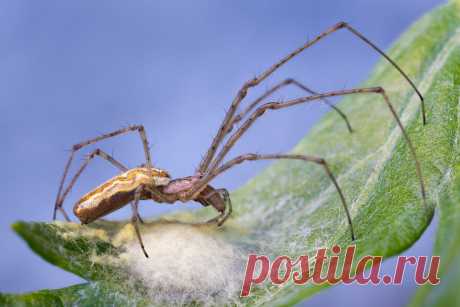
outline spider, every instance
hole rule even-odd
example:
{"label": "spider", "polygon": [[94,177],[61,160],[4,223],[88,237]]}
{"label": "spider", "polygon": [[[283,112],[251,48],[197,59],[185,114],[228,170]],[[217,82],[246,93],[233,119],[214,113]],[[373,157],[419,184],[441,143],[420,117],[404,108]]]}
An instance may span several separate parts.
{"label": "spider", "polygon": [[[209,148],[192,176],[174,179],[165,171],[152,166],[148,142],[143,125],[135,125],[120,129],[73,145],[69,158],[65,166],[57,194],[53,215],[53,221],[58,210],[62,213],[66,220],[71,221],[63,208],[63,203],[78,178],[93,158],[97,156],[106,160],[122,172],[80,198],[74,206],[74,213],[84,225],[89,223],[130,203],[132,208],[132,216],[131,221],[134,226],[137,238],[145,256],[148,257],[140,234],[138,222],[143,223],[138,211],[139,200],[151,200],[160,203],[186,202],[192,200],[206,206],[213,206],[219,214],[207,222],[214,222],[221,226],[232,213],[231,201],[227,189],[216,189],[209,184],[212,180],[232,167],[246,161],[288,159],[316,163],[322,167],[336,189],[346,216],[352,240],[356,240],[351,216],[343,193],[324,158],[310,155],[294,154],[260,154],[250,153],[240,155],[223,163],[224,159],[230,150],[246,131],[268,110],[277,110],[305,103],[321,101],[330,106],[345,122],[349,131],[353,131],[346,115],[337,107],[330,103],[326,98],[330,97],[357,94],[378,94],[382,97],[400,129],[413,157],[420,186],[423,204],[426,208],[426,194],[420,164],[413,145],[384,89],[380,87],[357,88],[320,93],[313,91],[294,79],[287,79],[275,85],[237,114],[238,108],[250,89],[257,86],[271,75],[280,67],[320,40],[341,29],[346,29],[386,59],[396,69],[415,91],[421,101],[422,120],[425,126],[426,120],[423,96],[405,72],[379,48],[362,34],[345,22],[340,22],[293,51],[259,75],[243,84],[234,98]],[[83,147],[110,138],[137,130],[142,141],[146,163],[138,167],[130,169],[100,149],[96,149],[88,155],[65,189],[64,185],[75,153]],[[280,102],[263,102],[271,95],[287,85],[293,85],[305,91],[309,95]]]}

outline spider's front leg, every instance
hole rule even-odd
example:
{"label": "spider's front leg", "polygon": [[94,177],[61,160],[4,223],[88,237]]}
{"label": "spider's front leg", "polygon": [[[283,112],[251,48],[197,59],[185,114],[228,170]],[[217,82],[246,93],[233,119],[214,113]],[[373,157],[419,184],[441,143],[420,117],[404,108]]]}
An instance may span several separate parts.
{"label": "spider's front leg", "polygon": [[245,161],[269,159],[298,159],[313,162],[322,165],[339,193],[343,205],[346,212],[349,225],[353,236],[354,236],[352,228],[351,218],[346,205],[345,199],[335,179],[324,160],[316,157],[299,155],[264,155],[250,154],[240,156],[221,165],[224,158],[242,135],[268,110],[277,110],[290,107],[323,98],[356,94],[377,94],[381,96],[400,129],[403,138],[406,142],[412,155],[414,161],[416,173],[419,181],[423,207],[427,208],[425,187],[420,164],[413,144],[386,93],[384,89],[380,87],[372,87],[370,88],[360,88],[335,91],[293,99],[282,102],[272,102],[266,103],[255,110],[249,117],[230,137],[210,165],[209,170],[188,194],[192,197],[196,197],[204,186],[208,185],[210,181],[223,172],[235,165]]}
{"label": "spider's front leg", "polygon": [[263,155],[250,153],[248,154],[240,155],[235,158],[230,160],[219,167],[210,172],[208,176],[200,184],[205,184],[224,172],[233,167],[246,161],[269,160],[282,160],[280,159],[298,160],[308,162],[312,162],[322,166],[325,172],[333,184],[338,194],[345,212],[350,230],[352,241],[356,239],[351,216],[346,200],[343,193],[335,177],[331,171],[326,161],[322,158],[313,156],[297,154],[271,154]]}
{"label": "spider's front leg", "polygon": [[[304,91],[312,95],[317,95],[318,93],[301,83],[292,78],[288,78],[280,82],[269,89],[263,94],[251,103],[242,111],[238,114],[234,116],[230,123],[230,127],[227,132],[228,135],[232,131],[234,126],[239,122],[257,106],[261,104],[265,100],[276,92],[289,85],[292,85],[303,91]],[[323,98],[319,100],[327,105],[337,113],[344,121],[346,125],[349,132],[352,134],[353,130],[348,118],[344,112],[340,108],[336,106],[327,99]]]}
{"label": "spider's front leg", "polygon": [[[204,173],[209,170],[210,166],[215,154],[224,138],[228,133],[232,126],[236,110],[247,94],[250,89],[255,87],[266,79],[282,66],[304,51],[328,36],[344,28],[376,52],[383,56],[402,76],[410,85],[414,90],[421,100],[421,104],[423,124],[426,125],[426,120],[424,98],[413,82],[397,63],[387,55],[384,51],[362,34],[346,22],[340,22],[322,32],[311,40],[308,41],[282,58],[263,72],[254,78],[245,82],[239,90],[233,100],[229,108],[217,133],[213,139],[212,143],[198,167],[199,172]],[[278,89],[279,85],[266,93],[270,94]],[[303,86],[299,86],[304,89],[310,91]],[[334,109],[340,113],[335,107]]]}
{"label": "spider's front leg", "polygon": [[267,110],[279,110],[323,98],[350,95],[376,94],[382,97],[390,112],[399,127],[403,137],[407,144],[412,155],[414,161],[416,173],[419,180],[423,206],[427,209],[426,196],[425,187],[420,162],[417,157],[415,148],[402,123],[394,107],[386,93],[382,87],[371,87],[369,88],[359,88],[344,90],[333,91],[320,94],[302,97],[281,102],[272,102],[266,103],[255,110],[251,115],[227,141],[211,164],[210,170],[201,184],[203,185],[208,182],[206,178],[220,165],[226,155],[234,145],[239,138],[254,124],[257,119],[264,115]]}

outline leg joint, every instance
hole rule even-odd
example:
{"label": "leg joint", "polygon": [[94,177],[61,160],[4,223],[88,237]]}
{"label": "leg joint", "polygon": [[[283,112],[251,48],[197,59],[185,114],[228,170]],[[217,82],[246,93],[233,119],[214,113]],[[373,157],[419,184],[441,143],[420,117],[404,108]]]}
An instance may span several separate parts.
{"label": "leg joint", "polygon": [[258,155],[253,153],[249,153],[249,154],[242,155],[241,158],[241,162],[243,162],[245,160],[256,160],[258,157]]}
{"label": "leg joint", "polygon": [[255,77],[254,78],[246,82],[244,88],[252,87],[257,85],[259,80],[257,79],[259,78]]}
{"label": "leg joint", "polygon": [[316,162],[322,165],[327,165],[327,163],[325,159],[323,158],[316,158]]}
{"label": "leg joint", "polygon": [[145,129],[143,125],[133,125],[129,127],[130,129],[139,131],[140,132],[145,131]]}
{"label": "leg joint", "polygon": [[349,26],[350,25],[346,22],[344,21],[340,21],[342,22],[337,23],[335,27],[335,28],[339,29],[344,28],[348,28]]}

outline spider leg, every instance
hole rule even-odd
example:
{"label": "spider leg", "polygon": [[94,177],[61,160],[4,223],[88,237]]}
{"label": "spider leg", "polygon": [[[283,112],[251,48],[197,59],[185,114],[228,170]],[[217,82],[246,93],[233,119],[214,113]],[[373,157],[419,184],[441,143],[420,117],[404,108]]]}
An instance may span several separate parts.
{"label": "spider leg", "polygon": [[[259,104],[269,97],[277,91],[284,87],[288,85],[293,85],[306,92],[310,94],[317,95],[318,93],[292,78],[288,78],[280,82],[268,90],[262,95],[247,106],[246,109],[235,116],[231,122],[231,126],[227,132],[227,134],[231,132],[234,126],[244,118],[248,114]],[[352,127],[349,121],[347,116],[342,111],[326,98],[321,98],[321,101],[330,107],[338,113],[341,118],[345,121],[348,130],[351,134],[353,131]]]}
{"label": "spider leg", "polygon": [[61,212],[67,221],[71,221],[62,206],[64,201],[66,197],[70,192],[79,177],[86,168],[90,162],[94,157],[98,156],[102,158],[110,163],[121,171],[126,171],[127,169],[125,166],[106,153],[100,149],[96,149],[88,155],[83,163],[72,178],[62,194],[61,198],[57,201],[55,207],[53,217],[55,217],[57,209]]}
{"label": "spider leg", "polygon": [[[219,213],[217,216],[216,216],[206,221],[205,223],[209,224],[212,223],[217,222],[220,218],[221,220],[222,216],[226,213],[224,212]],[[209,204],[208,206],[213,206]]]}
{"label": "spider leg", "polygon": [[140,186],[136,189],[135,193],[135,197],[134,202],[131,203],[132,211],[132,215],[131,222],[135,229],[136,235],[137,237],[142,250],[146,258],[148,258],[149,257],[145,249],[140,232],[138,222],[139,217],[138,206],[142,191],[144,187]]}
{"label": "spider leg", "polygon": [[347,30],[375,51],[381,55],[396,69],[400,72],[403,77],[410,85],[418,95],[421,101],[422,117],[424,126],[426,123],[426,119],[424,101],[423,97],[415,85],[405,72],[381,49],[350,25],[344,22],[340,22],[335,25],[323,32],[322,32],[313,39],[308,41],[298,48],[293,51],[271,66],[258,76],[245,82],[239,90],[233,100],[230,107],[225,116],[223,121],[208,150],[199,165],[198,169],[198,173],[202,173],[206,172],[220,144],[230,128],[232,124],[233,117],[239,105],[246,96],[249,89],[256,86],[271,75],[280,67],[305,50],[336,31],[343,29]]}
{"label": "spider leg", "polygon": [[140,223],[143,224],[144,224],[144,221],[141,217],[139,213],[139,211],[137,211],[137,217]]}
{"label": "spider leg", "polygon": [[[334,185],[338,193],[344,210],[346,214],[348,224],[350,229],[352,241],[356,240],[352,221],[348,206],[343,193],[336,179],[330,170],[326,161],[322,158],[307,155],[295,154],[271,154],[263,155],[251,153],[249,154],[244,154],[232,159],[225,163],[220,167],[212,171],[207,179],[209,181],[226,171],[232,167],[237,165],[245,161],[269,160],[280,159],[285,159],[300,160],[308,162],[312,162],[321,165],[324,169],[326,173]],[[231,212],[231,209],[228,215],[219,223],[223,223],[228,216]]]}
{"label": "spider leg", "polygon": [[141,125],[135,125],[120,129],[119,129],[109,133],[103,134],[99,136],[79,143],[72,146],[71,152],[68,160],[65,166],[63,174],[61,178],[55,203],[55,207],[53,215],[53,220],[56,219],[56,212],[59,208],[59,203],[63,204],[62,203],[63,195],[61,195],[67,175],[76,152],[83,147],[96,143],[103,140],[130,132],[138,131],[142,141],[145,155],[148,167],[151,167],[151,160],[148,142],[147,139],[144,127]]}
{"label": "spider leg", "polygon": [[216,170],[226,155],[236,142],[249,128],[252,124],[268,110],[276,110],[289,107],[322,98],[355,94],[378,94],[382,96],[396,122],[399,127],[413,157],[415,164],[416,171],[419,181],[423,204],[427,209],[425,187],[420,164],[414,147],[392,104],[383,88],[379,87],[373,87],[369,88],[359,88],[355,89],[334,91],[321,94],[303,97],[282,102],[273,102],[267,103],[256,109],[251,115],[228,140],[212,163],[208,172],[199,183],[197,183],[190,193],[192,197],[196,196],[197,191],[201,191],[204,185],[207,184],[209,177],[212,177],[212,173]]}

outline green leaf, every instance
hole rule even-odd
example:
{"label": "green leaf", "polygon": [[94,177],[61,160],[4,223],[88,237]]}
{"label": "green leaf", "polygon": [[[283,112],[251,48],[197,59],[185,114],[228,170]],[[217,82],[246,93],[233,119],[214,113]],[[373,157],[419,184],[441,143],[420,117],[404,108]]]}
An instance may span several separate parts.
{"label": "green leaf", "polygon": [[[211,208],[171,215],[142,225],[141,230],[150,259],[145,259],[136,241],[132,227],[126,222],[100,221],[86,227],[71,223],[34,223],[18,222],[12,228],[25,239],[32,249],[46,260],[92,282],[81,288],[104,286],[97,296],[97,302],[107,301],[114,305],[126,305],[127,300],[141,304],[247,304],[292,305],[326,287],[313,285],[297,286],[288,283],[278,288],[267,284],[255,288],[251,296],[242,300],[238,297],[247,253],[297,256],[305,254],[313,255],[317,248],[351,244],[350,234],[339,198],[331,182],[320,167],[302,162],[284,161],[275,163],[232,194],[235,214],[222,228],[197,223],[215,214]],[[442,191],[452,186],[451,167],[459,156],[457,147],[460,62],[460,5],[458,0],[438,8],[414,24],[393,47],[390,54],[413,79],[425,97],[428,120],[426,127],[421,124],[420,101],[398,72],[382,60],[363,86],[381,86],[385,88],[413,142],[421,162],[428,195],[428,211],[422,204],[414,161],[398,127],[380,96],[371,94],[346,97],[339,105],[349,117],[355,131],[351,135],[335,113],[328,114],[292,151],[324,157],[336,175],[351,209],[357,237],[357,255],[373,254],[388,257],[397,254],[411,246],[421,235],[430,222],[434,207],[440,203]],[[18,297],[18,303],[33,299],[72,305],[80,299],[73,287],[61,290],[40,292]],[[12,300],[13,295],[1,298]]]}
{"label": "green leaf", "polygon": [[45,306],[49,307],[58,306],[86,306],[90,307],[97,306],[107,306],[107,302],[112,302],[117,306],[146,306],[149,302],[130,297],[119,292],[115,292],[111,287],[102,282],[90,282],[92,283],[81,284],[57,290],[45,290],[37,291],[32,293],[16,295],[8,294],[0,294],[0,305],[13,307],[26,306]]}
{"label": "green leaf", "polygon": [[460,306],[460,298],[458,294],[458,287],[460,284],[460,268],[458,264],[460,263],[460,210],[458,205],[460,202],[460,164],[455,165],[457,166],[452,167],[446,176],[452,184],[441,193],[441,201],[439,217],[440,217],[436,242],[433,254],[440,256],[440,268],[439,272],[440,284],[436,285],[427,284],[420,287],[411,303],[411,306]]}

